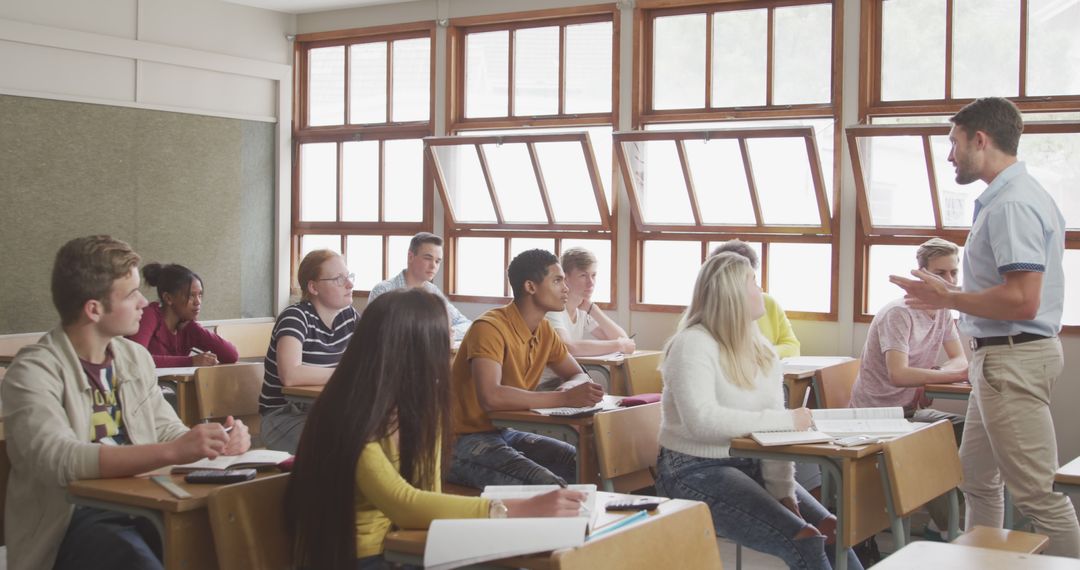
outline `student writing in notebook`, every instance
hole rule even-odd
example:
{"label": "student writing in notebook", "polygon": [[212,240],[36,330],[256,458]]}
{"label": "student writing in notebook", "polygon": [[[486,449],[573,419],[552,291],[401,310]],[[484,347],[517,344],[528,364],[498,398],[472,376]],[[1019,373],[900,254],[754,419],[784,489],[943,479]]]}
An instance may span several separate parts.
{"label": "student writing in notebook", "polygon": [[287,402],[282,393],[283,386],[307,386],[324,385],[330,377],[347,346],[359,315],[352,305],[353,274],[349,272],[342,257],[333,251],[323,249],[309,252],[298,266],[297,277],[301,292],[301,301],[284,309],[277,317],[265,359],[265,374],[259,401],[262,436],[268,448],[294,453],[307,416],[307,405]]}
{"label": "student writing in notebook", "polygon": [[179,264],[148,263],[142,272],[147,285],[156,288],[159,301],[150,303],[144,310],[138,333],[128,337],[146,347],[153,357],[156,366],[160,368],[173,367],[206,366],[235,363],[238,359],[238,353],[234,345],[216,334],[205,329],[196,321],[201,310],[204,290],[202,280],[191,270]]}
{"label": "student writing in notebook", "polygon": [[52,298],[62,322],[35,344],[21,350],[0,385],[8,457],[12,465],[7,485],[6,524],[7,569],[16,570],[161,569],[160,537],[150,521],[123,513],[69,504],[64,487],[80,479],[128,477],[170,465],[246,452],[251,441],[243,422],[228,417],[224,426],[214,422],[186,428],[158,390],[153,361],[144,347],[122,337],[136,333],[147,301],[140,291],[139,256],[124,242],[100,235],[71,240],[57,252],[52,274]]}
{"label": "student writing in notebook", "polygon": [[[699,271],[692,298],[675,335],[667,344],[662,370],[666,387],[662,396],[662,413],[656,487],[659,493],[669,497],[703,501],[710,506],[717,534],[756,550],[781,557],[791,568],[829,570],[834,548],[825,546],[835,541],[836,518],[794,481],[792,462],[730,457],[729,440],[757,431],[807,430],[813,423],[809,409],[784,410],[781,364],[754,322],[765,313],[764,301],[748,259],[726,251],[709,258]],[[849,568],[862,569],[850,548],[846,553]]]}
{"label": "student writing in notebook", "polygon": [[[544,316],[547,312],[563,310],[569,294],[558,259],[548,251],[536,249],[523,252],[512,260],[506,273],[515,298],[510,304],[488,311],[475,320],[465,337],[455,358],[452,369],[454,430],[457,440],[448,481],[478,489],[490,484],[556,484],[576,479],[576,449],[568,443],[544,436],[494,426],[488,418],[488,412],[539,408],[592,406],[602,399],[604,390],[585,374]],[[545,367],[551,367],[564,381],[556,392],[535,392]]]}
{"label": "student writing in notebook", "polygon": [[[564,251],[560,260],[569,292],[565,309],[547,313],[546,317],[572,356],[593,356],[620,352],[631,355],[636,349],[636,343],[629,338],[624,329],[612,320],[592,299],[597,280],[597,260],[593,253],[583,248],[573,247]],[[545,371],[539,390],[551,390],[557,388],[563,380],[555,373],[549,369]]]}
{"label": "student writing in notebook", "polygon": [[[450,428],[450,330],[442,298],[415,288],[385,293],[366,307],[342,360],[312,408],[302,436],[286,496],[287,515],[296,538],[295,560],[300,568],[368,570],[390,568],[382,557],[384,536],[391,528],[426,529],[435,518],[577,516],[584,494],[568,490],[558,490],[525,500],[497,500],[441,494],[441,459],[447,453]],[[409,350],[413,357],[401,358],[402,349]]]}

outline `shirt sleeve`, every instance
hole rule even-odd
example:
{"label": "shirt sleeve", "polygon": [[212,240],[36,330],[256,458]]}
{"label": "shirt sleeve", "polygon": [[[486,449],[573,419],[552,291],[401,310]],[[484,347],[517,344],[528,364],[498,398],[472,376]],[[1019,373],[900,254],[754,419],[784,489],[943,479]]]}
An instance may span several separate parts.
{"label": "shirt sleeve", "polygon": [[444,297],[447,307],[453,336],[453,340],[458,341],[462,339],[473,322],[467,317]]}
{"label": "shirt sleeve", "polygon": [[999,275],[1015,271],[1036,272],[1045,272],[1047,256],[1043,221],[1036,210],[1030,205],[1014,202],[1007,202],[989,212],[988,227],[994,230],[988,234]]}
{"label": "shirt sleeve", "polygon": [[488,322],[481,320],[473,323],[469,336],[463,342],[459,352],[464,352],[467,359],[471,361],[476,358],[486,358],[502,364],[504,359],[505,351],[505,341],[495,326]]}
{"label": "shirt sleeve", "polygon": [[393,289],[393,287],[389,280],[385,280],[378,283],[370,290],[367,301],[369,304],[379,296]]}
{"label": "shirt sleeve", "polygon": [[910,354],[910,345],[913,323],[909,312],[898,308],[889,309],[884,315],[882,322],[878,330],[880,349],[882,353],[892,350]]}
{"label": "shirt sleeve", "polygon": [[272,336],[275,343],[284,336],[289,336],[295,338],[303,344],[306,339],[308,327],[306,318],[302,310],[295,305],[286,308],[280,314],[276,323]]}
{"label": "shirt sleeve", "polygon": [[192,321],[185,325],[185,331],[188,336],[191,347],[207,352],[211,352],[217,356],[219,364],[231,364],[237,362],[239,357],[236,347],[230,342],[203,327],[197,322]]}
{"label": "shirt sleeve", "polygon": [[[545,333],[551,338],[551,347],[549,352],[548,361],[548,365],[557,364],[565,360],[569,355],[569,350],[565,344],[549,323],[545,321],[541,321],[540,327],[548,327],[549,330]],[[537,334],[542,334],[539,330]]]}
{"label": "shirt sleeve", "polygon": [[545,319],[549,322],[553,329],[561,329],[565,331],[569,330],[568,324],[565,315],[565,311],[552,311],[545,314]]}
{"label": "shirt sleeve", "polygon": [[483,498],[451,495],[417,489],[402,477],[378,442],[372,442],[365,446],[358,461],[356,471],[356,484],[361,493],[396,525],[403,529],[426,529],[434,519],[487,518],[490,502]]}

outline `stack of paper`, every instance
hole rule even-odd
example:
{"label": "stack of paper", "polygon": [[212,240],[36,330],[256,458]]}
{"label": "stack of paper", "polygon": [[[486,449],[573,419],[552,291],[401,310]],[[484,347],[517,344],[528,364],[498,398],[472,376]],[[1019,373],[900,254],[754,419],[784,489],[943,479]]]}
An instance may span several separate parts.
{"label": "stack of paper", "polygon": [[754,432],[750,434],[751,438],[762,446],[775,446],[830,442],[834,438],[828,434],[813,430],[808,431],[786,431],[764,432]]}
{"label": "stack of paper", "polygon": [[812,410],[815,427],[818,431],[837,437],[852,435],[891,436],[902,435],[914,431],[915,425],[905,419],[903,409],[899,407],[888,407],[886,408],[852,408],[822,409]]}

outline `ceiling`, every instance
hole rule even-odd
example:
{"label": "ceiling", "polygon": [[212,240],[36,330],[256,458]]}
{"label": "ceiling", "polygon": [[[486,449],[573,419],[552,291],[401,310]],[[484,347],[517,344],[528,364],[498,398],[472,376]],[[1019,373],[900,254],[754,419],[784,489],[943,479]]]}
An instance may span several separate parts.
{"label": "ceiling", "polygon": [[401,3],[412,0],[222,0],[229,3],[237,4],[294,14],[300,14],[314,12],[377,5],[384,4]]}

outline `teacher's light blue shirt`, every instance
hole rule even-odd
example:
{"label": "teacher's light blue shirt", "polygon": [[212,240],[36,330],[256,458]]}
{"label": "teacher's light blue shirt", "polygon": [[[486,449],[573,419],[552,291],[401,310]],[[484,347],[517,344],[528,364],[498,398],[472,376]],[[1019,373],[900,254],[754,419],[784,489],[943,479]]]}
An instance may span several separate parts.
{"label": "teacher's light blue shirt", "polygon": [[976,218],[965,245],[963,265],[964,274],[963,287],[964,292],[977,292],[1004,283],[1004,274],[1016,271],[1031,271],[1043,273],[1040,305],[1036,316],[1033,320],[1009,321],[988,319],[961,313],[960,331],[973,337],[1009,336],[1025,332],[1054,337],[1061,328],[1064,294],[1063,256],[1065,233],[1065,221],[1053,198],[1028,172],[1023,162],[1017,162],[1000,173],[976,200]]}

